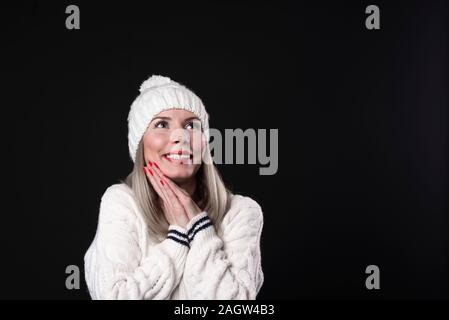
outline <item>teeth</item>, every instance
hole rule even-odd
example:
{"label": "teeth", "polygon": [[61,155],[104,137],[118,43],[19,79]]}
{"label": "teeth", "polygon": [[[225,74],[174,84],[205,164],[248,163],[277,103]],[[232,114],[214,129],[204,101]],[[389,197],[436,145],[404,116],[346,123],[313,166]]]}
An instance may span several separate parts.
{"label": "teeth", "polygon": [[189,159],[190,157],[190,155],[186,154],[181,155],[175,154],[171,154],[167,155],[167,158],[174,159],[174,160],[185,159]]}

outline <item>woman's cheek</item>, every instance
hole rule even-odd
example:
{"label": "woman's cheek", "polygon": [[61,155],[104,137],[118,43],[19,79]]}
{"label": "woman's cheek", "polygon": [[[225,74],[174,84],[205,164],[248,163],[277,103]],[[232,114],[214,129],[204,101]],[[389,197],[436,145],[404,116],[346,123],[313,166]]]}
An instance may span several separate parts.
{"label": "woman's cheek", "polygon": [[167,142],[167,138],[162,134],[148,134],[150,135],[146,136],[145,147],[146,151],[147,151],[151,154],[159,154],[165,149]]}
{"label": "woman's cheek", "polygon": [[198,165],[199,166],[203,160],[204,155],[206,146],[206,140],[204,134],[200,132],[201,133],[194,133],[194,138],[191,147],[194,154],[194,164]]}
{"label": "woman's cheek", "polygon": [[201,158],[203,158],[206,151],[207,142],[206,141],[206,137],[204,133],[201,133],[201,147],[200,145],[201,151]]}
{"label": "woman's cheek", "polygon": [[198,150],[203,147],[205,140],[204,134],[200,131],[193,131],[191,134],[190,138],[192,148]]}

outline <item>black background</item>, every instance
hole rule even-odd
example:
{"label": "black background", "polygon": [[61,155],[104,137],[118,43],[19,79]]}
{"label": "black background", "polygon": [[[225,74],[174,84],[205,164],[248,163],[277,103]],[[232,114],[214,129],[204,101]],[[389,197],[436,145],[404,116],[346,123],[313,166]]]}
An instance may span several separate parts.
{"label": "black background", "polygon": [[[66,265],[77,264],[83,273],[83,257],[95,234],[100,197],[108,186],[127,176],[133,166],[128,154],[126,118],[141,82],[153,74],[165,75],[188,86],[202,98],[210,115],[210,126],[222,130],[226,128],[279,129],[279,170],[274,176],[260,176],[258,165],[218,165],[226,184],[236,193],[248,195],[260,203],[266,216],[261,246],[265,281],[259,299],[300,299],[305,298],[422,299],[449,298],[448,143],[448,4],[443,1],[364,2],[353,1],[277,4],[246,3],[160,4],[149,2],[70,2],[18,1],[13,5],[1,4],[2,73],[2,122],[3,176],[1,238],[1,298],[51,299],[89,299],[84,278],[79,291],[65,289]],[[71,3],[80,6],[81,30],[65,29],[65,7]],[[365,29],[365,8],[372,3],[380,7],[381,30]],[[372,263],[380,267],[380,290],[365,289],[365,268]]]}

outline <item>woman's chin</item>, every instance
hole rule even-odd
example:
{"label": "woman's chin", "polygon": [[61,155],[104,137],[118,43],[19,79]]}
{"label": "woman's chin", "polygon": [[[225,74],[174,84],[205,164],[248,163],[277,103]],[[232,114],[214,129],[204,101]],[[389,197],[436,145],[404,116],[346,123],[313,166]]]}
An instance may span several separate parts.
{"label": "woman's chin", "polygon": [[172,180],[177,183],[183,182],[192,178],[194,174],[191,172],[181,172],[177,171],[179,172],[174,172],[166,173],[165,175]]}

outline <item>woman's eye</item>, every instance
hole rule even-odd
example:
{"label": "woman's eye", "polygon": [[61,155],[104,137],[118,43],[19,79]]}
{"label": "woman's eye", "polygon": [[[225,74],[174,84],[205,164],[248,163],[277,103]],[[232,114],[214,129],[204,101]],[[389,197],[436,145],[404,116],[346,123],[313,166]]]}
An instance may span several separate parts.
{"label": "woman's eye", "polygon": [[167,122],[165,121],[160,121],[155,124],[155,128],[165,128],[167,126]]}
{"label": "woman's eye", "polygon": [[186,124],[186,128],[190,129],[194,129],[196,130],[200,129],[201,126],[199,122],[195,122],[193,121],[191,122],[190,122]]}

